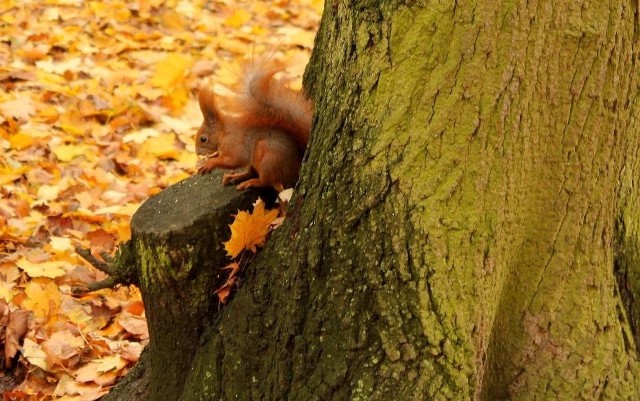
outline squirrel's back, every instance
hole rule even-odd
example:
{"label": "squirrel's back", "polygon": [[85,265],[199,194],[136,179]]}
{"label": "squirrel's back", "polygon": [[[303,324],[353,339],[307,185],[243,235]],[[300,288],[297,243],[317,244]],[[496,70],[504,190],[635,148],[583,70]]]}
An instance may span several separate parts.
{"label": "squirrel's back", "polygon": [[313,106],[302,90],[298,91],[291,89],[285,79],[275,76],[286,68],[284,64],[272,58],[260,58],[248,62],[244,65],[240,80],[235,88],[236,96],[229,100],[228,104],[231,111],[236,113],[235,120],[241,125],[271,127],[279,129],[291,134],[299,148],[304,151],[306,148],[311,127],[313,112]]}

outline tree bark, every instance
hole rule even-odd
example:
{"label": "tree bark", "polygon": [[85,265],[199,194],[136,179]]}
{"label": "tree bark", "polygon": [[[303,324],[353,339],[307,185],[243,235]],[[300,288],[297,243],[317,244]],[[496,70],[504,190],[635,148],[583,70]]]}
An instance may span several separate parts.
{"label": "tree bark", "polygon": [[[638,3],[634,1],[468,1],[327,2],[305,83],[317,107],[310,146],[285,224],[279,228],[259,258],[249,267],[242,287],[200,338],[194,330],[192,341],[199,341],[179,400],[420,400],[640,399],[639,330],[640,315],[639,186],[640,164]],[[197,299],[187,299],[189,306],[199,308]],[[154,328],[151,336],[167,334]]]}
{"label": "tree bark", "polygon": [[255,190],[239,192],[232,187],[222,187],[220,173],[210,175],[197,175],[170,187],[145,202],[132,217],[132,240],[121,247],[117,255],[115,276],[126,268],[134,273],[127,276],[140,287],[145,304],[150,340],[135,370],[102,400],[176,400],[180,395],[193,358],[200,346],[199,339],[205,329],[214,322],[221,306],[214,291],[226,281],[227,276],[223,271],[227,261],[222,242],[229,239],[230,232],[228,227],[238,209],[248,210],[260,194],[268,202],[272,196]]}
{"label": "tree bark", "polygon": [[327,2],[305,83],[316,104],[316,117],[310,147],[292,206],[294,211],[258,260],[250,267],[247,280],[206,338],[204,349],[198,354],[182,400],[253,399],[325,400],[502,399],[639,399],[638,326],[638,206],[638,4],[634,1],[577,1],[375,2]]}

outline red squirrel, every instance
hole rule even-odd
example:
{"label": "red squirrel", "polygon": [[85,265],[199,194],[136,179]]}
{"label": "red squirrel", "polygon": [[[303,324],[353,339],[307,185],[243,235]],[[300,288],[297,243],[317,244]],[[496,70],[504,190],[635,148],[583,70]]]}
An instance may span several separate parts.
{"label": "red squirrel", "polygon": [[275,77],[277,73],[284,70],[284,64],[272,59],[262,59],[248,63],[244,66],[240,82],[233,88],[237,95],[230,99],[225,99],[224,110],[220,108],[217,97],[212,90],[202,88],[199,92],[199,103],[204,120],[196,135],[196,151],[198,155],[211,155],[199,168],[198,172],[202,174],[208,173],[217,168],[230,169],[243,168],[240,172],[226,173],[223,177],[223,184],[237,184],[237,189],[244,189],[254,187],[272,187],[278,191],[292,187],[297,181],[303,155],[307,145],[313,112],[313,107],[302,91],[296,91],[289,88],[286,81]]}

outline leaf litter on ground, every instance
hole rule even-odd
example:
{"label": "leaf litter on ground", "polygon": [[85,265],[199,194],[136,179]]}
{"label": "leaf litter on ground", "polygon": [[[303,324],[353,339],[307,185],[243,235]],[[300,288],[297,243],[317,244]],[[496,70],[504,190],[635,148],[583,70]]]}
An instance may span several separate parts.
{"label": "leaf litter on ground", "polygon": [[[193,135],[202,121],[195,94],[197,87],[215,82],[230,82],[243,57],[267,52],[292,61],[294,72],[300,77],[309,56],[322,7],[322,0],[274,1],[223,0],[207,2],[196,0],[107,1],[57,0],[45,2],[33,0],[6,0],[0,18],[0,348],[4,354],[0,371],[0,391],[7,400],[94,400],[105,394],[136,362],[149,337],[140,292],[134,287],[99,291],[81,296],[72,295],[71,287],[105,278],[74,252],[77,245],[92,249],[96,257],[102,252],[113,253],[118,244],[130,238],[129,219],[143,201],[160,190],[193,174],[196,162]],[[236,280],[239,267],[229,267],[231,280]],[[260,246],[262,241],[254,239],[248,249]]]}

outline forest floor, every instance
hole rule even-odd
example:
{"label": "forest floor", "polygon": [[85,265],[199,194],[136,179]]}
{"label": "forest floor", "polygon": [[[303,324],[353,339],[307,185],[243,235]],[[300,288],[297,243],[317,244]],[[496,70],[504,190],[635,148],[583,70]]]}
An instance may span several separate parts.
{"label": "forest floor", "polygon": [[94,400],[105,394],[136,362],[149,337],[140,293],[135,287],[102,290],[80,296],[73,295],[72,288],[105,278],[74,251],[77,246],[89,248],[95,256],[113,254],[118,244],[130,239],[129,220],[141,203],[164,188],[195,173],[194,135],[202,120],[196,97],[198,86],[225,87],[235,82],[241,61],[263,54],[281,58],[291,65],[288,71],[299,85],[312,48],[322,9],[321,0],[277,1],[229,0],[139,0],[115,1],[49,0],[3,0],[0,10],[0,348],[0,392],[5,400]]}

